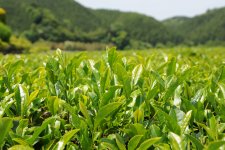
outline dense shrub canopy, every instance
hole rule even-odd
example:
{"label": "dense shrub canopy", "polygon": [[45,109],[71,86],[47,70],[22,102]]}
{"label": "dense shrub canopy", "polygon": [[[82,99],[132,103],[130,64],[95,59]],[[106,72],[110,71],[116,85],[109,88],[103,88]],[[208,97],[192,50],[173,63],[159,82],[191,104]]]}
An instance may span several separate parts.
{"label": "dense shrub canopy", "polygon": [[185,48],[159,49],[143,51],[128,51],[118,52],[113,48],[107,50],[106,53],[99,52],[79,53],[64,53],[59,50],[55,53],[43,53],[27,55],[8,55],[4,57],[0,56],[0,149],[17,150],[65,150],[189,150],[225,150],[225,79],[224,48]]}

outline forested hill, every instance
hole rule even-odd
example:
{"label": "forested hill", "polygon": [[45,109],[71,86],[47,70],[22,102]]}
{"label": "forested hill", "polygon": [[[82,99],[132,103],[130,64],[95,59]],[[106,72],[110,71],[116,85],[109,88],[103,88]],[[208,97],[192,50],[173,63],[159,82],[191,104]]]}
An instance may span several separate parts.
{"label": "forested hill", "polygon": [[36,41],[42,39],[56,42],[71,41],[92,42],[109,43],[113,43],[121,49],[129,45],[136,45],[132,43],[148,43],[154,46],[158,43],[166,44],[171,43],[175,44],[186,43],[195,43],[193,44],[205,43],[209,41],[225,41],[225,8],[208,11],[207,13],[192,18],[180,17],[176,17],[160,22],[151,17],[136,13],[123,12],[111,10],[94,10],[83,6],[73,0],[0,0],[0,6],[6,10],[7,14],[7,23],[15,33],[23,35],[32,41]]}
{"label": "forested hill", "polygon": [[225,8],[219,8],[221,9],[216,9],[210,10],[205,13],[201,15],[196,16],[192,18],[182,17],[176,17],[165,20],[163,23],[165,25],[171,30],[175,33],[180,35],[185,41],[194,42],[194,44],[196,44],[200,43],[204,44],[208,42],[213,42],[213,41],[217,43],[220,42],[225,42]]}
{"label": "forested hill", "polygon": [[162,23],[151,17],[136,13],[127,12],[123,12],[110,10],[95,10],[94,13],[97,16],[102,20],[102,24],[103,28],[111,28],[111,30],[115,30],[119,31],[119,30],[127,32],[132,39],[139,40],[146,42],[151,42],[149,43],[155,44],[159,42],[165,43],[166,41],[173,40],[173,35]]}
{"label": "forested hill", "polygon": [[44,23],[48,21],[58,21],[58,23],[68,25],[74,26],[84,30],[90,30],[95,28],[99,26],[100,22],[100,19],[93,14],[90,10],[84,7],[78,3],[74,2],[74,0],[18,0],[0,0],[0,7],[3,7],[7,12],[7,21],[8,23],[14,30],[21,31],[27,30],[30,27],[35,24],[39,24]]}
{"label": "forested hill", "polygon": [[[170,40],[169,33],[164,25],[159,22],[153,18],[135,13],[123,13],[118,11],[98,10],[93,10],[85,7],[72,0],[11,0],[0,0],[0,6],[7,10],[7,22],[10,27],[15,31],[20,33],[24,33],[27,37],[34,41],[40,37],[44,39],[56,41],[73,40],[87,41],[90,42],[99,40],[108,42],[118,37],[118,40],[122,39],[124,41],[114,41],[117,42],[126,42],[126,38],[131,38],[135,40],[138,40],[155,44],[160,40],[163,42]],[[111,33],[110,37],[108,37],[108,33]]]}

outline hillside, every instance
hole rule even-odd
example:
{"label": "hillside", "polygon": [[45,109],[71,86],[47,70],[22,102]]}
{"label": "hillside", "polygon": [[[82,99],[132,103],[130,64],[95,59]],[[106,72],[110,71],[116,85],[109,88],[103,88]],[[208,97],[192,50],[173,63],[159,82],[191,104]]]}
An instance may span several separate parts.
{"label": "hillside", "polygon": [[129,35],[129,36],[134,39],[152,43],[154,45],[159,41],[163,43],[164,43],[169,40],[172,40],[171,35],[171,34],[164,25],[155,19],[141,14],[129,12],[123,12],[112,10],[95,10],[94,13],[97,16],[102,19],[102,24],[105,28],[109,28],[110,27],[115,29],[113,30],[123,30],[130,34]]}
{"label": "hillside", "polygon": [[[14,31],[18,33],[22,33],[30,39],[34,41],[40,38],[49,40],[54,41],[75,40],[92,42],[101,40],[106,42],[110,41],[111,42],[115,41],[115,43],[127,42],[128,37],[132,39],[141,41],[148,42],[154,45],[159,42],[164,43],[169,40],[171,40],[170,34],[165,26],[158,21],[151,17],[135,13],[125,13],[117,11],[101,10],[93,10],[85,7],[72,0],[19,0],[0,0],[0,6],[7,10],[7,23]],[[103,37],[106,39],[99,39]],[[106,37],[110,34],[110,37]],[[112,39],[116,37],[118,39]]]}
{"label": "hillside", "polygon": [[15,30],[20,32],[21,31],[27,30],[31,25],[35,23],[38,24],[38,18],[44,17],[44,15],[52,16],[54,18],[61,22],[66,24],[66,23],[74,26],[84,30],[90,30],[95,28],[99,25],[100,21],[96,16],[92,14],[90,10],[71,0],[19,0],[21,1],[15,0],[0,0],[0,6],[7,10],[7,21],[10,26]]}
{"label": "hillside", "polygon": [[206,41],[212,40],[225,41],[225,8],[220,8],[222,9],[217,9],[209,11],[205,14],[195,17],[188,21],[184,24],[182,26],[185,30],[184,29],[184,34],[189,33],[188,36],[189,39],[196,42],[197,43],[203,43]]}
{"label": "hillside", "polygon": [[182,18],[177,17],[165,20],[163,23],[166,26],[171,30],[177,33],[183,37],[185,41],[192,41],[196,44],[200,43],[203,44],[209,41],[221,41],[221,42],[225,41],[225,8],[219,8],[221,9],[216,9],[210,10],[205,13],[201,15],[196,16],[192,18],[188,18],[180,17]]}
{"label": "hillside", "polygon": [[33,42],[43,39],[49,41],[57,42],[72,41],[77,41],[85,43],[111,43],[115,45],[120,49],[136,47],[140,47],[142,45],[150,44],[154,46],[158,44],[166,44],[170,43],[175,44],[189,43],[196,44],[203,44],[209,41],[214,41],[225,42],[225,8],[211,10],[201,15],[192,18],[182,17],[173,17],[160,22],[153,18],[145,15],[131,12],[122,12],[114,10],[94,10],[83,6],[73,0],[13,0],[0,0],[0,7],[3,7],[7,13],[6,19],[7,23],[12,29],[15,34],[23,35]]}
{"label": "hillside", "polygon": [[177,28],[178,28],[189,20],[192,19],[184,16],[175,16],[177,17],[173,17],[162,21],[163,24],[167,27],[171,29],[177,30]]}

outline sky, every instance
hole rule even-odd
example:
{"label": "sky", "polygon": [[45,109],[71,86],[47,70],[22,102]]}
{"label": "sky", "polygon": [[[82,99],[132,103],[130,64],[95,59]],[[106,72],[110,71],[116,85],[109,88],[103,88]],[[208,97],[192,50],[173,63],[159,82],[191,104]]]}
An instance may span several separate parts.
{"label": "sky", "polygon": [[225,0],[75,0],[87,7],[97,9],[101,8],[110,9],[114,9],[122,11],[129,11],[141,13],[146,15],[151,16],[159,20],[163,20],[171,17],[178,16],[183,16],[192,17],[203,13],[210,9],[224,7],[225,5]]}

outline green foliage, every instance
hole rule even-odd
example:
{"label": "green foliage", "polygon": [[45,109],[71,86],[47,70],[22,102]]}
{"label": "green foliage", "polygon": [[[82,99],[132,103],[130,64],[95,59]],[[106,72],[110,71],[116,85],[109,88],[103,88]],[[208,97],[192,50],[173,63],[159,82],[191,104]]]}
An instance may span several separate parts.
{"label": "green foliage", "polygon": [[9,43],[5,42],[0,39],[0,52],[4,53],[5,52],[9,49],[10,46]]}
{"label": "green foliage", "polygon": [[1,52],[5,54],[14,53],[38,53],[49,52],[52,48],[53,43],[46,41],[41,40],[34,43],[32,43],[27,39],[26,38],[21,36],[19,37],[15,36],[11,36],[9,42],[4,42],[0,40],[0,46]]}
{"label": "green foliage", "polygon": [[6,21],[6,13],[4,9],[2,8],[0,8],[0,22],[1,22],[5,23]]}
{"label": "green foliage", "polygon": [[39,41],[38,41],[34,43],[32,43],[32,46],[31,44],[28,50],[28,52],[33,53],[39,53],[48,52],[52,49],[51,46],[52,44],[51,43],[46,41],[41,40]]}
{"label": "green foliage", "polygon": [[0,142],[0,146],[1,150],[2,148],[5,143],[5,139],[10,129],[11,127],[12,129],[12,119],[8,118],[0,118],[0,129],[1,133]]}
{"label": "green foliage", "polygon": [[8,42],[12,33],[10,28],[6,25],[0,22],[0,38],[3,42],[4,41]]}
{"label": "green foliage", "polygon": [[74,135],[75,134],[80,130],[78,129],[74,129],[76,130],[72,130],[65,134],[55,146],[53,149],[61,150],[65,150],[64,149],[66,145]]}
{"label": "green foliage", "polygon": [[225,113],[224,109],[225,83],[224,49],[220,48],[214,49],[188,49],[183,49],[143,51],[127,51],[117,52],[115,48],[110,48],[104,54],[100,52],[80,53],[64,53],[58,49],[55,53],[42,54],[12,55],[0,56],[0,129],[1,133],[0,144],[0,149],[120,149],[125,150],[146,149],[224,149]]}
{"label": "green foliage", "polygon": [[10,38],[10,42],[9,40],[11,47],[12,51],[15,50],[21,53],[23,52],[27,52],[30,48],[32,44],[30,44],[32,43],[25,38],[23,37],[17,37],[13,36]]}
{"label": "green foliage", "polygon": [[88,50],[89,51],[104,50],[107,46],[112,47],[113,44],[108,44],[93,42],[91,43],[79,42],[65,41],[63,44],[65,45],[63,46],[65,50],[72,51],[84,51]]}

